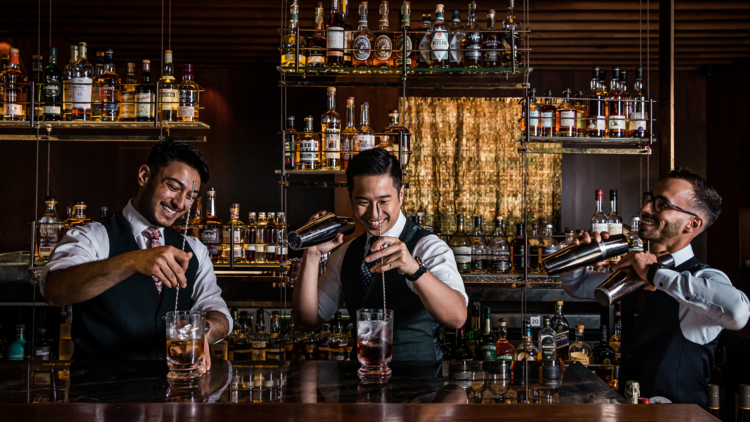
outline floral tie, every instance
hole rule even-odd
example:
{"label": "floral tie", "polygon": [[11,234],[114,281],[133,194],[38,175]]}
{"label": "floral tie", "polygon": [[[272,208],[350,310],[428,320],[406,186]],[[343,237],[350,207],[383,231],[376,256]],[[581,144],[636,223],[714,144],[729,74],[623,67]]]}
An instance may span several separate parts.
{"label": "floral tie", "polygon": [[[161,241],[161,234],[158,228],[153,227],[149,227],[143,231],[144,236],[151,241],[150,246],[152,248],[162,246]],[[161,294],[162,290],[162,282],[156,277],[152,276],[159,294]]]}
{"label": "floral tie", "polygon": [[[371,273],[370,269],[381,261],[378,259],[371,262],[365,262],[361,270],[361,285],[363,296],[367,291],[368,287],[374,278],[375,274]],[[369,247],[367,251],[366,257],[374,253],[376,253],[369,250],[378,238],[378,236],[372,236],[368,242]]]}

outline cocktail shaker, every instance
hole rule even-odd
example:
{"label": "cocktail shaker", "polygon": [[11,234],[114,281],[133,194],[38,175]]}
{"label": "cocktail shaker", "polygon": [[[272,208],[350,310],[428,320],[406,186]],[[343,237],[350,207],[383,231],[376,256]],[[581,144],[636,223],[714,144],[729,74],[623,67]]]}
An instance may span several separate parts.
{"label": "cocktail shaker", "polygon": [[[643,287],[647,283],[639,279],[637,275],[629,273],[625,268],[614,272],[597,287],[595,291],[595,296],[598,302],[603,306],[609,306],[617,302],[629,294]],[[657,262],[667,269],[673,269],[675,262],[671,254],[665,253],[657,257]]]}
{"label": "cocktail shaker", "polygon": [[354,220],[350,218],[337,216],[333,213],[327,213],[322,216],[310,221],[299,229],[288,234],[288,246],[294,250],[300,250],[319,245],[332,240],[336,238],[339,233],[346,235],[353,233],[355,226]]}
{"label": "cocktail shaker", "polygon": [[583,243],[571,246],[554,253],[543,259],[543,266],[548,275],[554,275],[588,266],[615,256],[626,254],[629,246],[627,237],[623,234],[611,236],[599,242]]}

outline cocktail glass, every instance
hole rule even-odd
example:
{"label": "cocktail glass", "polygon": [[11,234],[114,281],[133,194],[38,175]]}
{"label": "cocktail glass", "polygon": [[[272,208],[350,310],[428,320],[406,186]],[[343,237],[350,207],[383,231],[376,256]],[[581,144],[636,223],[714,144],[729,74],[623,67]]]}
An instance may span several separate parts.
{"label": "cocktail glass", "polygon": [[392,372],[388,365],[392,358],[393,330],[393,311],[380,309],[361,309],[356,312],[357,324],[358,359],[361,364],[358,374],[360,378],[388,378]]}
{"label": "cocktail glass", "polygon": [[167,313],[167,321],[166,325],[167,335],[166,353],[169,372],[167,379],[174,383],[189,383],[196,382],[202,375],[199,369],[204,356],[204,342],[206,313],[199,311],[179,311]]}

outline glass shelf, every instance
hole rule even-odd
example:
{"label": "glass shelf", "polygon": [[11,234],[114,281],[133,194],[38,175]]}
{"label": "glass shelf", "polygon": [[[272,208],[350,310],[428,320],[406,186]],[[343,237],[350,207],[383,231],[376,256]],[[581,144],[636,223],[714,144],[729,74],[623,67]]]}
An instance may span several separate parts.
{"label": "glass shelf", "polygon": [[99,135],[60,135],[52,134],[48,136],[45,132],[41,132],[38,139],[36,135],[14,135],[0,134],[0,141],[52,141],[85,142],[157,142],[163,139],[168,138],[188,142],[207,142],[207,136],[135,136],[115,135],[111,136]]}
{"label": "glass shelf", "polygon": [[[651,155],[652,151],[649,138],[617,138],[595,137],[563,137],[531,136],[528,144],[541,143],[551,143],[560,144],[565,143],[565,147],[541,147],[522,146],[518,148],[518,153],[541,154],[576,154],[599,155]],[[526,144],[524,134],[516,138],[516,143]]]}
{"label": "glass shelf", "polygon": [[[583,143],[590,144],[601,143],[623,145],[634,145],[641,146],[649,143],[649,138],[620,138],[598,137],[566,137],[534,136],[530,136],[529,143],[558,143],[562,142],[569,143]],[[523,134],[514,140],[517,143],[524,143],[526,138]]]}
{"label": "glass shelf", "polygon": [[519,153],[540,154],[576,154],[599,155],[651,155],[652,151],[650,147],[647,146],[642,148],[561,148],[546,148],[524,147],[517,148]]}
{"label": "glass shelf", "polygon": [[[283,68],[277,65],[277,70],[287,75],[302,76],[300,75],[313,76],[400,76],[403,72],[403,68],[357,67],[299,67],[300,72],[294,72],[294,68]],[[454,75],[459,76],[463,75],[470,76],[474,75],[491,76],[503,76],[506,74],[520,74],[533,71],[533,68],[517,67],[514,73],[512,68],[500,67],[495,68],[407,68],[407,75]]]}
{"label": "glass shelf", "polygon": [[37,128],[44,129],[48,128],[57,129],[157,129],[161,128],[168,129],[210,129],[210,126],[202,122],[163,122],[156,126],[154,122],[112,122],[90,121],[35,121],[33,127],[31,121],[16,122],[10,121],[0,121],[0,128]]}

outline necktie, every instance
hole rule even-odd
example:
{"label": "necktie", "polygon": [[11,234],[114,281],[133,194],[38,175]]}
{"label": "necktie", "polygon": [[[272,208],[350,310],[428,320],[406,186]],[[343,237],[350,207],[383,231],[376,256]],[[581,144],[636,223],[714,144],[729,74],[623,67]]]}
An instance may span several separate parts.
{"label": "necktie", "polygon": [[[149,227],[143,231],[145,237],[150,240],[150,248],[162,246],[161,241],[161,234],[158,228],[153,227]],[[162,290],[162,282],[157,278],[152,276],[159,294],[161,294]]]}
{"label": "necktie", "polygon": [[[378,259],[369,263],[365,261],[361,271],[361,281],[362,293],[365,294],[367,290],[375,275],[369,271],[375,265],[381,261]],[[378,238],[378,236],[372,236],[368,242],[368,249],[366,257],[374,253],[370,249],[375,242]]]}

